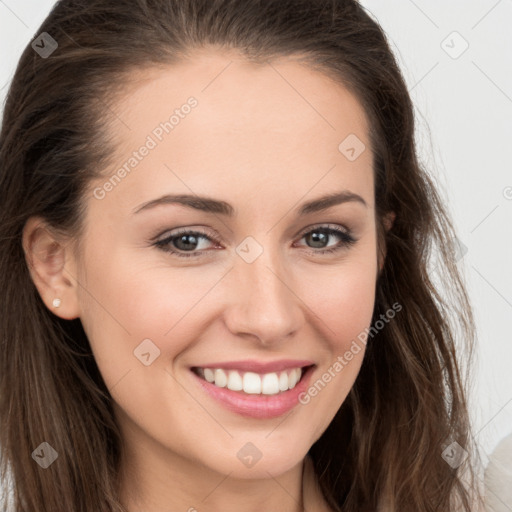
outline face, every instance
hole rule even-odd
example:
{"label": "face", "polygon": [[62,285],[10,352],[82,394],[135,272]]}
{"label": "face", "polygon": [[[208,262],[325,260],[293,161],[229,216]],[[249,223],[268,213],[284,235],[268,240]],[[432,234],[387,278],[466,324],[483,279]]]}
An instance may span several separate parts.
{"label": "face", "polygon": [[[131,457],[173,460],[198,471],[235,472],[241,478],[261,478],[282,473],[299,463],[330,423],[354,383],[364,356],[364,347],[350,351],[357,336],[371,324],[378,270],[372,164],[368,125],[362,107],[345,88],[290,58],[259,66],[232,55],[204,52],[192,61],[135,75],[132,87],[117,100],[111,130],[116,142],[114,165],[90,187],[80,262],[76,262],[78,311],[98,365],[115,404],[115,411]],[[342,194],[322,209],[315,201],[324,196]],[[191,205],[174,202],[170,196],[195,197]]]}

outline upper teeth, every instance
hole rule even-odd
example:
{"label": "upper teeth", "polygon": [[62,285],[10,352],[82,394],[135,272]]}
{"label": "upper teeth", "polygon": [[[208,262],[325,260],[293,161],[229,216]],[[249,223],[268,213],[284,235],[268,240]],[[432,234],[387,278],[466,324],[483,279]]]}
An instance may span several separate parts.
{"label": "upper teeth", "polygon": [[205,378],[208,382],[213,383],[219,387],[226,387],[231,390],[236,391],[243,391],[250,394],[262,394],[271,395],[294,388],[301,377],[302,373],[302,368],[296,368],[286,371],[269,373],[261,375],[253,372],[240,372],[236,370],[230,370],[203,368],[198,368],[198,373]]}

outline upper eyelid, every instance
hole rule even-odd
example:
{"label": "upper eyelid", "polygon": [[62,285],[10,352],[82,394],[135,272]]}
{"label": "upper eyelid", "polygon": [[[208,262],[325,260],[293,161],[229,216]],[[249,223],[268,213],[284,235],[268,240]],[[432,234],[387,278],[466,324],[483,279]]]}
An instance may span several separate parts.
{"label": "upper eyelid", "polygon": [[[195,228],[197,227],[177,227],[171,230],[165,230],[152,239],[157,240],[162,237],[167,238],[170,236],[176,236],[182,233],[188,233],[197,232],[198,234],[212,236],[212,238],[218,238],[216,233],[205,227]],[[326,228],[343,229],[349,234],[353,231],[346,226],[330,222],[325,223],[317,223],[301,229],[295,236],[303,235],[315,229]]]}

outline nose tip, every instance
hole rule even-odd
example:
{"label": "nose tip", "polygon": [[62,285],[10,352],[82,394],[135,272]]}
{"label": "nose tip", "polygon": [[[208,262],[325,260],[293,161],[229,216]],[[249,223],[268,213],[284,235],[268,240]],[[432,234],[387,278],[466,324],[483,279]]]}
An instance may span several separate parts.
{"label": "nose tip", "polygon": [[241,261],[232,278],[236,283],[232,305],[226,315],[226,322],[229,329],[236,335],[251,335],[258,339],[261,344],[266,345],[275,344],[292,336],[300,327],[303,317],[300,306],[301,302],[292,288],[290,275],[282,265],[269,265],[269,258],[259,257],[251,264]]}

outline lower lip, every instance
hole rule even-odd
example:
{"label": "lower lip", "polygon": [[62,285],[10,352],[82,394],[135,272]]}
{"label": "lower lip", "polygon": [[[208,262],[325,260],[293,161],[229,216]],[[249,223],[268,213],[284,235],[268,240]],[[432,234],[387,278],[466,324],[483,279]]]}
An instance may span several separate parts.
{"label": "lower lip", "polygon": [[207,393],[226,408],[231,411],[243,416],[262,419],[279,417],[293,409],[299,402],[299,397],[307,388],[313,371],[316,366],[312,366],[307,369],[299,382],[293,389],[273,395],[253,394],[253,395],[218,387],[211,383],[203,379],[191,371],[192,374]]}

